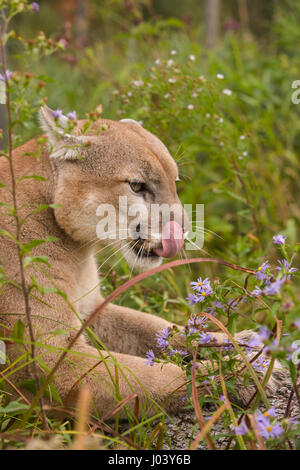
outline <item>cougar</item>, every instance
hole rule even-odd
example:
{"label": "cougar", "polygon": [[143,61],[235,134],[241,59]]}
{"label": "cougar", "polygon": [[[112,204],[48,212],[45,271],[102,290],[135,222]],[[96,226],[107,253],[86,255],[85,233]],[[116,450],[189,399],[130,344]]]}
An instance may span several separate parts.
{"label": "cougar", "polygon": [[[16,181],[16,199],[20,218],[24,220],[19,236],[21,243],[28,243],[34,239],[50,241],[34,247],[32,255],[47,258],[49,264],[30,264],[25,270],[26,281],[42,287],[33,289],[30,294],[31,319],[36,343],[36,353],[40,375],[47,374],[54,366],[60,354],[68,345],[84,321],[103,300],[99,286],[96,255],[100,247],[112,244],[111,238],[99,239],[96,235],[98,218],[96,214],[99,205],[110,204],[118,211],[120,196],[126,196],[129,205],[137,203],[149,209],[152,204],[175,206],[173,217],[168,224],[169,234],[164,236],[165,226],[161,225],[159,231],[153,231],[148,217],[140,217],[134,228],[141,234],[135,238],[129,230],[116,244],[129,266],[144,270],[157,266],[166,258],[174,257],[181,250],[189,223],[176,191],[176,182],[179,178],[177,165],[165,146],[158,138],[131,119],[118,121],[99,119],[86,131],[84,121],[77,121],[72,133],[62,132],[68,120],[63,115],[55,119],[50,108],[43,106],[40,110],[40,122],[49,142],[37,158],[32,157],[38,150],[37,140],[31,140],[15,150],[12,159]],[[101,311],[92,326],[96,341],[103,345],[101,351],[86,334],[81,335],[57,371],[53,382],[61,399],[75,407],[77,390],[83,384],[90,388],[94,405],[101,416],[113,408],[120,397],[126,397],[134,391],[149,414],[153,413],[155,403],[173,413],[183,406],[183,399],[186,394],[186,377],[177,365],[155,363],[151,366],[145,364],[145,355],[150,348],[159,357],[160,351],[156,343],[156,336],[162,329],[174,326],[163,318],[110,303]],[[20,275],[17,245],[3,231],[0,237],[0,259],[8,278],[14,281],[6,284],[0,296],[0,321],[6,341],[7,358],[10,364],[24,353],[24,348],[29,352],[29,336],[25,313],[24,297],[20,288]],[[7,186],[0,188],[2,202],[12,205],[11,176],[8,159],[0,158],[1,182]],[[32,365],[25,354],[25,360],[18,363],[9,379],[16,384],[33,377]],[[7,208],[3,205],[0,211],[1,228],[16,235],[15,219],[7,215]],[[25,325],[25,346],[11,339],[12,328],[19,318]],[[178,327],[178,334],[173,337],[174,344],[184,343]],[[252,331],[239,332],[238,338],[250,338]],[[219,340],[224,341],[221,333],[212,333]],[[242,397],[248,394],[241,386],[239,392]],[[123,233],[117,221],[116,233]],[[273,377],[268,386],[272,392]],[[114,381],[118,381],[118,392],[115,385]],[[41,178],[29,178],[36,174]],[[135,220],[129,217],[132,226]],[[205,362],[200,365],[205,371]]]}

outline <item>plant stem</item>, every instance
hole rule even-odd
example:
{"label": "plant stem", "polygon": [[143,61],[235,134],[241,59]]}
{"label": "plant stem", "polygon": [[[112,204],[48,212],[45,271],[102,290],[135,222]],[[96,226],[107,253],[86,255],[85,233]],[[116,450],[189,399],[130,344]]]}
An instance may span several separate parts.
{"label": "plant stem", "polygon": [[[0,51],[2,63],[2,69],[5,82],[6,96],[6,107],[8,123],[8,157],[11,180],[12,191],[11,192],[13,201],[14,215],[16,226],[16,240],[20,243],[20,237],[21,225],[18,210],[15,173],[13,163],[13,136],[12,127],[11,100],[7,72],[5,52],[4,41],[4,37],[7,27],[8,21],[6,21],[1,32],[0,39]],[[20,246],[18,242],[17,247],[21,280],[21,287],[25,305],[25,311],[31,343],[31,355],[33,362],[33,370],[38,394],[40,390],[40,382],[35,359],[35,341],[32,322],[31,319],[31,312],[29,300],[29,293],[27,288],[23,263],[23,258]],[[41,396],[39,400],[41,409],[44,428],[48,430],[48,427],[45,412],[43,408],[43,399]]]}

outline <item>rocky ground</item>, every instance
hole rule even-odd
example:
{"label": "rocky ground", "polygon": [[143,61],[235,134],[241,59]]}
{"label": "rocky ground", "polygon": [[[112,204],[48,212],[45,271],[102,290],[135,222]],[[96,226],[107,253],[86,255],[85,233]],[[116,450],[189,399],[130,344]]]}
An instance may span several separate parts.
{"label": "rocky ground", "polygon": [[[169,437],[171,442],[171,446],[165,444],[165,449],[185,450],[189,448],[189,445],[198,434],[199,430],[194,413],[192,412],[182,412],[171,419],[167,425]],[[275,395],[269,398],[270,405],[276,409],[279,418],[283,417],[287,406],[292,387],[288,378],[287,378],[280,383],[281,384],[277,387]],[[214,424],[210,432],[212,436],[218,436],[217,440],[218,448],[221,449],[225,449],[228,441],[228,437],[223,435],[224,431],[221,421]],[[300,416],[299,406],[294,394],[291,406],[291,411],[290,416]],[[205,407],[203,411],[204,418],[211,417],[214,411],[213,408]],[[206,443],[202,443],[196,448],[200,450],[208,450]],[[264,405],[260,406],[261,411],[265,411]]]}

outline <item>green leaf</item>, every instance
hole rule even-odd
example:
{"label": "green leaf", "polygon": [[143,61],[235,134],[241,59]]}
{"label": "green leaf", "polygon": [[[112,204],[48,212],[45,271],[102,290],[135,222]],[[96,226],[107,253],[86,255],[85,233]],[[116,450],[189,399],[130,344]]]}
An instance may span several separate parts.
{"label": "green leaf", "polygon": [[292,381],[294,384],[296,383],[297,369],[296,365],[290,361],[289,360],[288,365],[290,372],[290,374]]}
{"label": "green leaf", "polygon": [[52,336],[64,335],[62,336],[67,336],[68,334],[69,333],[65,330],[61,328],[59,328],[49,332],[49,334],[54,335]]}
{"label": "green leaf", "polygon": [[25,327],[21,320],[18,320],[15,324],[13,328],[12,334],[11,336],[14,341],[14,342],[19,343],[19,344],[23,342],[24,337],[24,333]]}
{"label": "green leaf", "polygon": [[28,256],[24,258],[23,263],[24,268],[28,267],[30,264],[37,263],[41,263],[45,264],[49,267],[50,267],[49,260],[48,262],[48,257],[44,256]]}
{"label": "green leaf", "polygon": [[14,402],[10,402],[6,407],[0,407],[0,415],[9,414],[13,414],[13,415],[25,413],[28,409],[28,405],[24,403],[16,402],[18,401],[12,401]]}
{"label": "green leaf", "polygon": [[228,329],[231,334],[234,334],[236,330],[236,320],[239,316],[239,314],[237,313],[231,313],[229,317],[227,327]]}
{"label": "green leaf", "polygon": [[25,175],[15,181],[20,182],[27,179],[33,179],[39,181],[47,181],[47,179],[41,176],[35,175]]}
{"label": "green leaf", "polygon": [[46,239],[34,239],[29,242],[22,245],[21,248],[21,254],[29,253],[34,248],[48,242],[52,242],[58,240],[54,237],[48,236],[44,238]]}

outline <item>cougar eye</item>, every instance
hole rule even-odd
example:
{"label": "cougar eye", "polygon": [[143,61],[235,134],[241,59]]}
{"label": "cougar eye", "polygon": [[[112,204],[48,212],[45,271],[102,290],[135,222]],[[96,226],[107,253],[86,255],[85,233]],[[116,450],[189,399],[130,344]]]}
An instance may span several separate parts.
{"label": "cougar eye", "polygon": [[145,190],[145,183],[139,182],[129,182],[130,187],[132,190],[132,191],[137,193]]}

